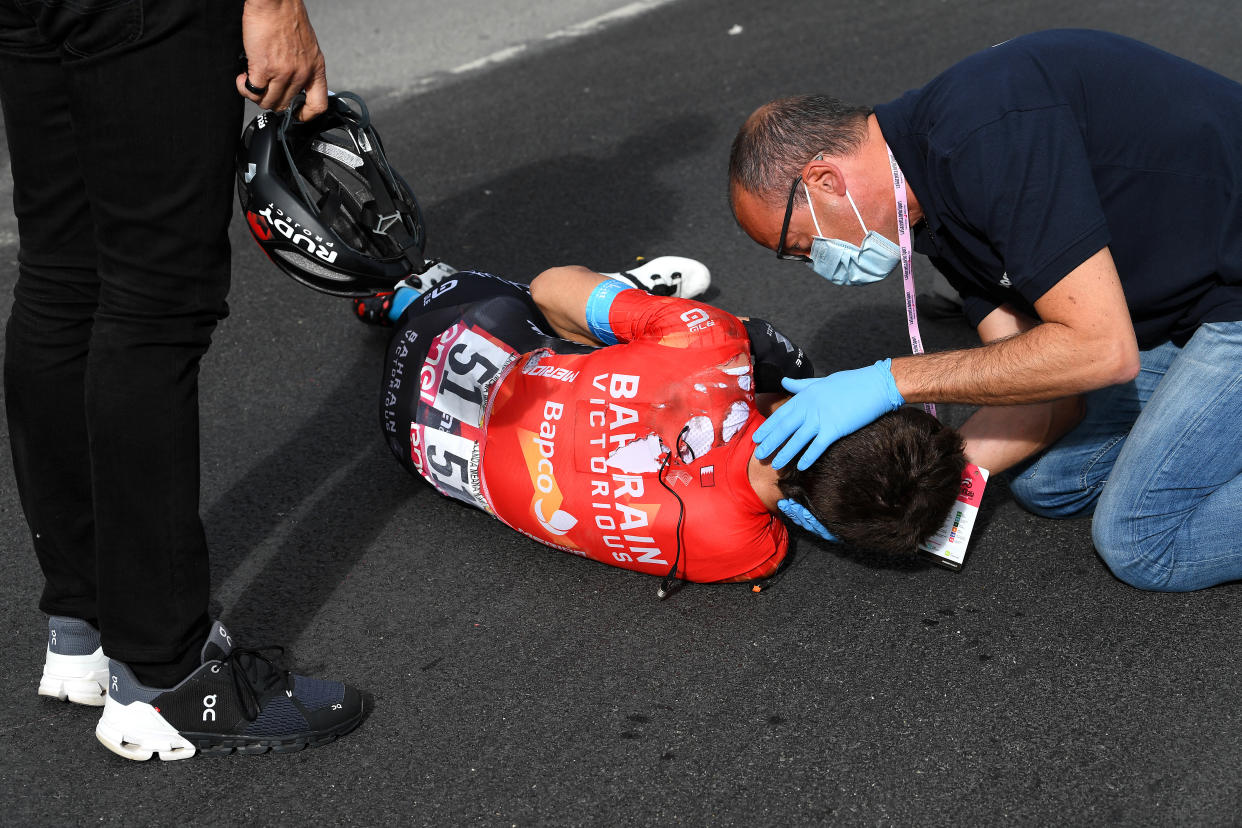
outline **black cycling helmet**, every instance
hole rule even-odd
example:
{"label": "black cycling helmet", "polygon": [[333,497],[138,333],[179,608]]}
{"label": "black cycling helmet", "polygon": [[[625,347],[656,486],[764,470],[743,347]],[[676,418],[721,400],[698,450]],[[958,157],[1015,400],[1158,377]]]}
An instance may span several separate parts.
{"label": "black cycling helmet", "polygon": [[327,111],[304,123],[292,117],[305,98],[299,95],[285,112],[261,112],[242,134],[237,159],[237,182],[241,207],[254,238],[273,262],[294,279],[317,290],[337,296],[360,297],[391,289],[398,280],[423,269],[425,234],[420,208],[410,186],[390,167],[363,100],[351,92],[330,94]]}

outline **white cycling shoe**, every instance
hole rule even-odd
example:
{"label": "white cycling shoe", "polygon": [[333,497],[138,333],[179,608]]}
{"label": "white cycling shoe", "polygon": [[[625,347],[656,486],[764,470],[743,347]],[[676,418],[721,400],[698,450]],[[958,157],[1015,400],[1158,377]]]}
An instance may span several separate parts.
{"label": "white cycling shoe", "polygon": [[711,285],[710,271],[703,263],[690,258],[675,256],[661,256],[624,271],[602,274],[618,280],[628,282],[655,295],[694,298],[704,293]]}

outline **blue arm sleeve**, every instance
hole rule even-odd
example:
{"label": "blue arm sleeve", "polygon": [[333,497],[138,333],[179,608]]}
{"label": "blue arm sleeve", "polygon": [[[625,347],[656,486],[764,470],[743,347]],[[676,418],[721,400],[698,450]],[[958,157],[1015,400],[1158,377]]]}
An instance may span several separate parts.
{"label": "blue arm sleeve", "polygon": [[622,291],[637,289],[632,286],[615,279],[606,279],[595,287],[588,298],[585,313],[588,328],[593,336],[606,345],[616,345],[620,340],[614,335],[609,322],[610,309],[617,294]]}

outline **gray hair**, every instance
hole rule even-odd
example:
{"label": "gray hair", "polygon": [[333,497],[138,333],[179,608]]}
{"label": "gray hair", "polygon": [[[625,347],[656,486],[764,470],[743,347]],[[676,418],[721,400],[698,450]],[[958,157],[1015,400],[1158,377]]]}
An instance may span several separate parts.
{"label": "gray hair", "polygon": [[740,128],[732,144],[729,163],[730,188],[740,188],[769,202],[784,202],[788,189],[806,163],[820,153],[830,156],[850,155],[860,147],[867,134],[866,120],[873,110],[869,107],[846,104],[834,98],[821,95],[800,95],[775,100],[757,109]]}

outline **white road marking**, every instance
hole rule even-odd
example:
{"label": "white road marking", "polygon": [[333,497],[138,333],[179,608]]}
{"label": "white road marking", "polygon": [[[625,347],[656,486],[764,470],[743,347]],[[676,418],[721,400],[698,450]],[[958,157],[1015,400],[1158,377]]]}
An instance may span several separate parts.
{"label": "white road marking", "polygon": [[[374,106],[427,92],[447,79],[506,63],[519,57],[537,47],[596,33],[608,26],[635,18],[651,10],[674,3],[677,0],[635,0],[618,8],[527,41],[501,49],[448,70],[435,71],[404,83],[398,82],[396,86],[384,92],[375,91],[367,97]],[[16,222],[11,213],[0,212],[0,248],[17,243]],[[11,199],[12,183],[7,174],[7,154],[0,144],[0,164],[4,169],[0,176],[0,203]],[[331,0],[323,0],[310,5],[328,5]]]}
{"label": "white road marking", "polygon": [[[661,6],[667,5],[676,0],[637,0],[626,5],[588,20],[553,32],[542,37],[542,43],[561,39],[570,39],[594,33],[612,24],[633,18]],[[462,74],[506,62],[526,52],[532,44],[528,43],[505,48],[459,66],[450,70],[450,74]],[[424,84],[429,82],[432,78],[425,78],[418,82]]]}
{"label": "white road marking", "polygon": [[[520,44],[500,50],[449,70],[451,74],[463,74],[496,64],[506,62],[527,51],[528,44]],[[419,82],[424,84],[432,78],[422,78]]]}
{"label": "white road marking", "polygon": [[624,6],[581,23],[572,25],[547,36],[546,39],[569,38],[592,33],[614,23],[636,17],[655,8],[668,4],[675,0],[637,0]]}

